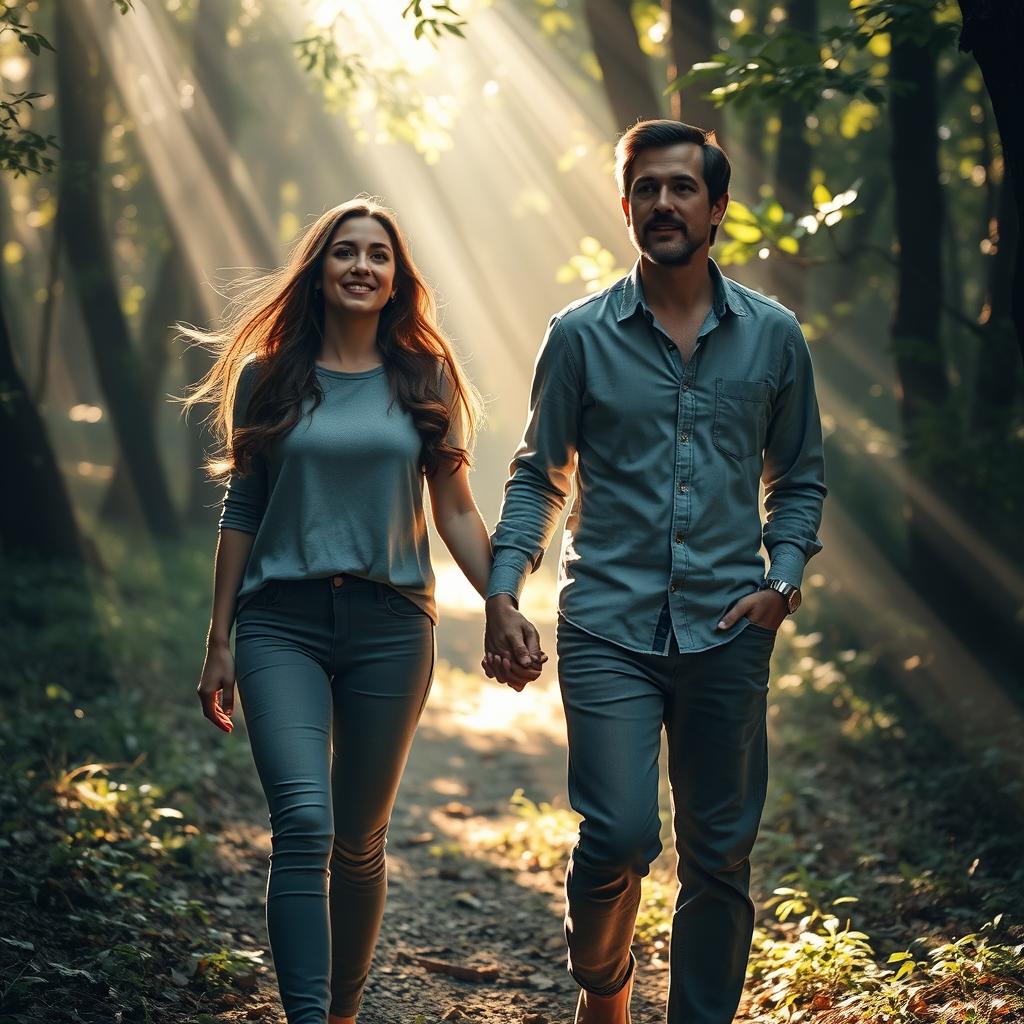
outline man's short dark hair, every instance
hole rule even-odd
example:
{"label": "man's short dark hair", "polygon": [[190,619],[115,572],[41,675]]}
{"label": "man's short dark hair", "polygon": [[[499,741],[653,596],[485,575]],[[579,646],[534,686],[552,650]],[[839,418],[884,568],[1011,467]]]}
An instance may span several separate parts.
{"label": "man's short dark hair", "polygon": [[[713,132],[678,121],[666,119],[640,120],[620,137],[615,149],[615,175],[621,196],[626,197],[632,182],[632,168],[636,158],[642,151],[653,148],[663,148],[684,143],[691,143],[700,146],[703,154],[703,178],[709,194],[709,202],[712,206],[728,190],[731,174],[731,165],[725,153],[715,142]],[[717,226],[712,226],[711,241],[714,242]]]}

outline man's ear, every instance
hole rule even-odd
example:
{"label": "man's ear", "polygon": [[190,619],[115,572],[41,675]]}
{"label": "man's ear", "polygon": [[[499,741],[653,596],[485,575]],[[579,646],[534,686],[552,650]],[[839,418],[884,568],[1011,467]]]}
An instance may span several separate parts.
{"label": "man's ear", "polygon": [[621,206],[627,228],[631,225],[630,211],[628,197],[621,195],[620,200]]}
{"label": "man's ear", "polygon": [[713,225],[720,225],[724,218],[730,197],[727,191],[712,205],[711,214],[711,221]]}

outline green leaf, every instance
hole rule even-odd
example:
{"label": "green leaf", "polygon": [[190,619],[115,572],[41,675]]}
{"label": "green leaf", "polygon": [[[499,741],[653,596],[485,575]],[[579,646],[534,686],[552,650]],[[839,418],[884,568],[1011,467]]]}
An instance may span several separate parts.
{"label": "green leaf", "polygon": [[722,225],[726,234],[738,241],[748,244],[752,244],[762,239],[763,235],[761,229],[755,225],[740,223],[736,223],[728,220]]}

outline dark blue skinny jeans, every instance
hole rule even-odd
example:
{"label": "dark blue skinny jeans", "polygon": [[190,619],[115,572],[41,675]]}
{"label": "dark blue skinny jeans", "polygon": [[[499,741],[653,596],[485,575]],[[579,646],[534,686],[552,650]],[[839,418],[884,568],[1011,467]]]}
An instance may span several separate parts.
{"label": "dark blue skinny jeans", "polygon": [[385,842],[395,796],[432,678],[434,659],[434,624],[416,605],[389,586],[346,575],[323,579],[270,582],[242,603],[237,616],[235,652],[238,687],[255,763],[269,806],[273,843],[266,906],[268,932],[283,1005],[289,1024],[325,1024],[327,1014],[352,1015],[357,1011],[378,936],[386,892]]}

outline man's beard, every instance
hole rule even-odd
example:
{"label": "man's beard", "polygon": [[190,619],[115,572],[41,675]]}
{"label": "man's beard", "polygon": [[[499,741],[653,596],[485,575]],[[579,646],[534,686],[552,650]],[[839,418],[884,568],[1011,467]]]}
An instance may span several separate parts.
{"label": "man's beard", "polygon": [[[665,266],[680,266],[688,264],[694,255],[708,239],[698,240],[691,239],[685,228],[673,220],[672,226],[679,228],[681,233],[677,240],[665,241],[652,245],[647,242],[638,240],[638,248],[643,256],[655,264]],[[651,231],[658,224],[649,224],[644,230],[644,239],[646,240]]]}

